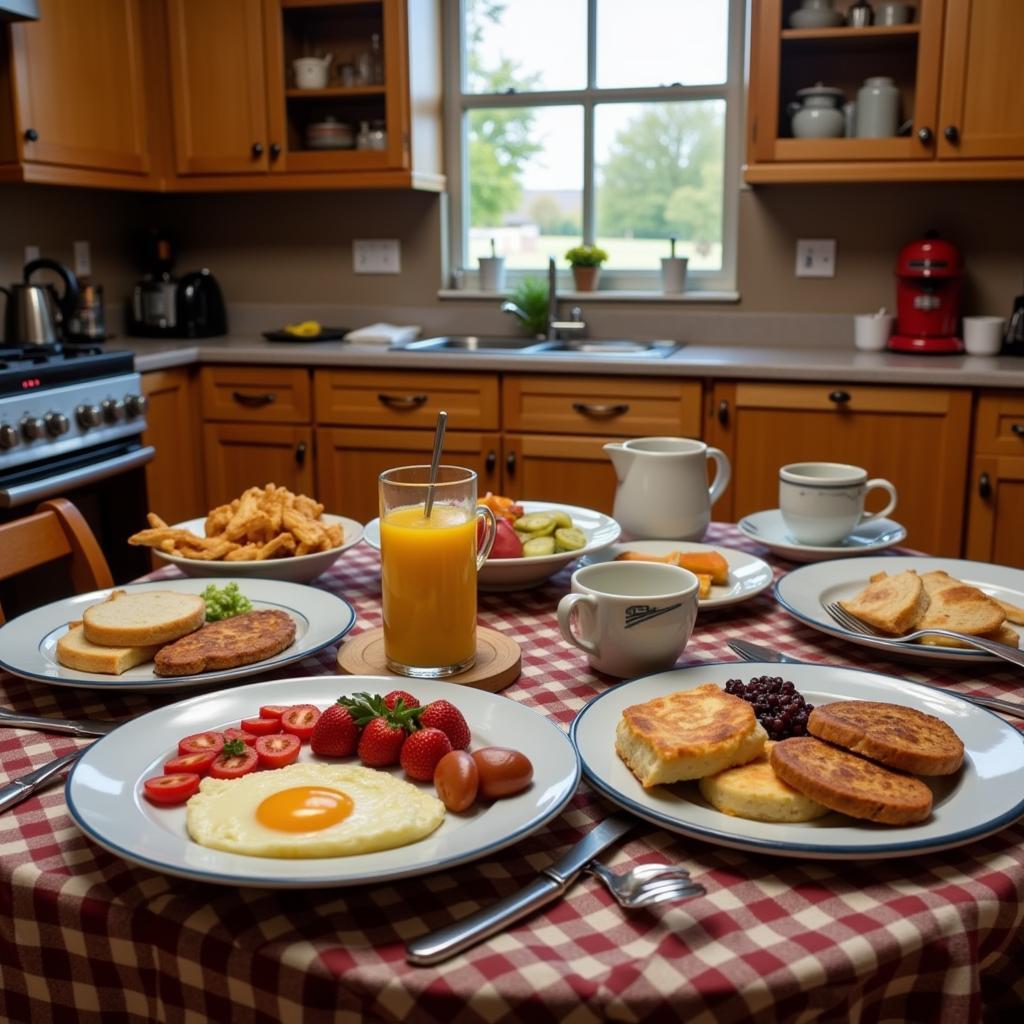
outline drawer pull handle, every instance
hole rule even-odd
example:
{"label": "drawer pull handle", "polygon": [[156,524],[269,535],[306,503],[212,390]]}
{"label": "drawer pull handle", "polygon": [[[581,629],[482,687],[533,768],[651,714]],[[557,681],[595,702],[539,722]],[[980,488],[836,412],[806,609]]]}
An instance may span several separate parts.
{"label": "drawer pull handle", "polygon": [[488,451],[485,460],[485,468],[488,475],[492,474],[496,466],[497,458],[496,452],[493,449]]}
{"label": "drawer pull handle", "polygon": [[920,142],[924,145],[929,145],[933,139],[933,132],[931,128],[923,125],[918,131],[917,136]]}
{"label": "drawer pull handle", "polygon": [[723,427],[727,427],[730,419],[729,404],[728,400],[723,399],[719,404],[717,416],[719,424]]}
{"label": "drawer pull handle", "polygon": [[506,459],[506,466],[507,472],[510,477],[514,477],[516,468],[516,456],[515,452],[510,452]]}
{"label": "drawer pull handle", "polygon": [[988,473],[982,472],[979,478],[978,491],[980,497],[984,500],[988,500],[991,496],[992,491],[990,478]]}
{"label": "drawer pull handle", "polygon": [[944,136],[949,143],[953,145],[957,145],[959,141],[960,136],[958,127],[954,125],[949,125],[943,131]]}
{"label": "drawer pull handle", "polygon": [[295,451],[295,458],[296,464],[300,467],[304,466],[307,452],[307,446],[306,442],[302,441],[297,444]]}
{"label": "drawer pull handle", "polygon": [[607,419],[628,413],[630,408],[629,403],[620,403],[611,405],[574,402],[572,406],[573,410],[583,415],[595,418]]}
{"label": "drawer pull handle", "polygon": [[252,408],[261,408],[274,403],[277,398],[277,394],[269,392],[261,394],[248,394],[235,390],[232,394],[234,401],[241,405]]}
{"label": "drawer pull handle", "polygon": [[254,142],[251,147],[251,154],[254,159],[258,159],[263,156],[264,149],[263,144],[259,142]]}
{"label": "drawer pull handle", "polygon": [[847,392],[842,390],[835,390],[828,394],[828,399],[837,405],[843,405],[849,402],[852,396]]}
{"label": "drawer pull handle", "polygon": [[390,408],[399,409],[415,409],[420,407],[426,403],[428,399],[427,394],[403,395],[393,395],[382,393],[377,396],[379,402]]}
{"label": "drawer pull handle", "polygon": [[1024,424],[1020,423],[1015,423],[1011,425],[1011,432],[1016,436],[1020,438],[1024,439]]}

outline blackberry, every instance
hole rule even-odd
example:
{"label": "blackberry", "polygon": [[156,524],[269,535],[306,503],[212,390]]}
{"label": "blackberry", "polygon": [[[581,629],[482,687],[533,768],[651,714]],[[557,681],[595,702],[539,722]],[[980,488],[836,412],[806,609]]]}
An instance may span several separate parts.
{"label": "blackberry", "polygon": [[758,676],[745,683],[740,679],[729,679],[725,685],[725,691],[747,701],[754,707],[755,715],[767,732],[770,740],[780,740],[795,736],[807,735],[807,722],[814,705],[808,704],[792,682],[781,677]]}

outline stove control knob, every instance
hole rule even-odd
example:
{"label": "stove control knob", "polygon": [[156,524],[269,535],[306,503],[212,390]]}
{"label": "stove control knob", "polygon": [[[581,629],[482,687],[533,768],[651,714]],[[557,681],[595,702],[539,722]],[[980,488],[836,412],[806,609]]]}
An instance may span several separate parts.
{"label": "stove control knob", "polygon": [[80,425],[85,429],[100,426],[103,420],[103,415],[99,406],[93,405],[80,405],[76,410],[76,417]]}
{"label": "stove control knob", "polygon": [[113,399],[107,399],[102,402],[102,408],[105,419],[110,423],[115,423],[125,417],[125,403],[121,401]]}
{"label": "stove control knob", "polygon": [[64,414],[57,412],[48,412],[44,418],[45,428],[52,437],[57,437],[68,432],[70,425],[68,418]]}
{"label": "stove control knob", "polygon": [[148,407],[148,401],[145,396],[130,394],[125,396],[124,404],[129,417],[133,417],[143,415],[146,411]]}
{"label": "stove control knob", "polygon": [[21,431],[25,439],[29,441],[36,440],[42,437],[45,431],[45,426],[44,422],[41,418],[26,416],[20,422]]}
{"label": "stove control knob", "polygon": [[16,428],[8,424],[0,424],[0,449],[10,449],[20,443],[20,436]]}

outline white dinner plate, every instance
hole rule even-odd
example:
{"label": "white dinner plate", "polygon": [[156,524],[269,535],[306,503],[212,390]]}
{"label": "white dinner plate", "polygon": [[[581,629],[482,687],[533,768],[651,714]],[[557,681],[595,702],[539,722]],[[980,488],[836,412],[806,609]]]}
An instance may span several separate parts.
{"label": "white dinner plate", "polygon": [[[135,718],[93,743],[75,764],[66,786],[68,806],[77,825],[95,842],[124,859],[174,876],[229,885],[292,888],[359,885],[424,874],[490,855],[528,835],[559,814],[576,790],[581,773],[575,750],[565,734],[547,717],[500,695],[439,681],[363,676],[323,676],[267,681],[191,698]],[[256,714],[261,705],[308,703],[324,708],[340,696],[360,691],[386,693],[398,685],[424,703],[441,698],[454,702],[471,728],[471,749],[492,745],[511,746],[529,757],[535,770],[532,784],[521,793],[491,803],[479,802],[462,814],[448,813],[437,831],[411,845],[369,854],[305,859],[254,857],[206,848],[192,841],[186,830],[186,807],[155,807],[143,795],[143,780],[161,773],[163,762],[176,754],[178,739],[193,732],[237,727],[240,719]],[[299,762],[358,763],[355,759],[317,758],[304,743]],[[431,784],[413,783],[432,794]],[[403,779],[398,768],[388,770]]]}
{"label": "white dinner plate", "polygon": [[908,535],[905,527],[891,519],[884,518],[869,520],[858,525],[842,543],[832,546],[820,546],[800,544],[787,532],[780,509],[770,509],[748,515],[742,518],[737,525],[744,535],[790,561],[809,562],[858,556],[884,550],[901,543]]}
{"label": "white dinner plate", "polygon": [[[588,780],[611,801],[642,818],[676,832],[736,849],[800,858],[866,860],[932,852],[962,845],[1002,830],[1024,814],[1024,735],[991,712],[945,692],[873,672],[814,664],[741,663],[699,664],[638,679],[609,689],[590,701],[575,718],[570,731]],[[923,779],[933,791],[933,812],[925,822],[903,826],[880,825],[834,813],[806,823],[761,823],[720,813],[702,798],[696,781],[658,786],[646,791],[614,751],[615,731],[624,707],[711,682],[723,686],[730,677],[747,680],[763,674],[784,676],[814,706],[841,700],[871,700],[905,705],[942,719],[954,729],[965,745],[965,763],[956,775]]]}
{"label": "white dinner plate", "polygon": [[[929,661],[1002,663],[998,657],[976,650],[932,646],[912,642],[895,647],[875,641],[872,637],[848,630],[832,619],[824,609],[823,604],[853,597],[868,585],[873,574],[883,572],[893,575],[911,569],[921,573],[941,569],[953,577],[977,587],[988,595],[1024,607],[1024,570],[965,560],[919,556],[861,557],[847,561],[822,562],[796,569],[779,579],[775,589],[775,597],[784,610],[803,623],[822,632],[892,655],[897,654]],[[1021,634],[1022,628],[1007,624]]]}
{"label": "white dinner plate", "polygon": [[[587,556],[612,544],[618,539],[621,531],[617,522],[609,516],[594,510],[562,503],[535,501],[521,501],[525,514],[562,510],[573,519],[573,525],[582,531],[587,538],[587,546],[577,551],[546,556],[500,559],[488,558],[478,575],[478,589],[485,591],[515,591],[539,586],[551,576],[575,560]],[[370,546],[380,550],[380,519],[375,519],[366,524],[363,537]]]}
{"label": "white dinner plate", "polygon": [[[306,555],[269,559],[261,561],[232,561],[191,559],[168,553],[156,548],[152,549],[155,556],[175,566],[186,575],[208,577],[257,578],[280,580],[298,583],[309,582],[328,570],[344,551],[358,543],[363,537],[363,525],[346,517],[323,513],[321,518],[324,522],[340,524],[344,537],[343,545],[327,550]],[[172,528],[188,530],[201,537],[205,536],[205,516],[176,524]]]}
{"label": "white dinner plate", "polygon": [[[255,610],[279,609],[289,614],[296,622],[296,639],[292,645],[276,655],[259,662],[235,668],[180,677],[162,677],[155,675],[152,662],[143,663],[117,676],[83,672],[60,665],[56,658],[56,645],[70,621],[81,620],[84,609],[107,598],[110,588],[59,600],[25,613],[0,627],[0,667],[15,675],[57,686],[84,687],[96,690],[157,691],[182,689],[251,676],[294,663],[340,640],[355,624],[356,612],[345,600],[327,592],[301,584],[249,578],[235,580]],[[229,579],[191,578],[127,584],[117,588],[132,592],[166,590],[199,595],[207,585],[225,586]]]}
{"label": "white dinner plate", "polygon": [[708,610],[730,606],[748,600],[770,587],[773,581],[773,573],[771,567],[761,559],[746,552],[716,545],[679,541],[653,541],[621,542],[581,559],[581,565],[585,565],[614,560],[623,552],[630,551],[658,556],[663,556],[673,551],[692,552],[717,551],[723,555],[729,565],[729,580],[727,585],[712,585],[710,595],[706,598],[699,599],[699,608]]}

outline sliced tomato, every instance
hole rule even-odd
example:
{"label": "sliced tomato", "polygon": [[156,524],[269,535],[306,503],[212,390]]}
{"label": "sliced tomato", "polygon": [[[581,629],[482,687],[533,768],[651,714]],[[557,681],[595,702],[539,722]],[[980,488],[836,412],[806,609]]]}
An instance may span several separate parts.
{"label": "sliced tomato", "polygon": [[224,746],[224,736],[219,732],[210,731],[187,736],[179,741],[178,750],[180,754],[212,751],[217,754]]}
{"label": "sliced tomato", "polygon": [[163,805],[173,805],[185,802],[197,791],[201,780],[199,774],[189,773],[178,773],[159,776],[145,780],[144,785],[144,795],[153,803]]}
{"label": "sliced tomato", "polygon": [[289,709],[290,705],[266,705],[259,708],[259,717],[264,718],[274,718],[278,719]]}
{"label": "sliced tomato", "polygon": [[190,773],[201,775],[207,774],[211,765],[218,755],[218,751],[212,750],[194,752],[180,755],[165,762],[163,770],[165,774]]}
{"label": "sliced tomato", "polygon": [[240,724],[242,730],[254,735],[265,735],[277,733],[281,731],[281,719],[259,717],[257,718],[243,719]]}
{"label": "sliced tomato", "polygon": [[281,726],[284,732],[292,734],[304,740],[310,737],[321,713],[317,707],[309,704],[291,706],[281,717]]}
{"label": "sliced tomato", "polygon": [[301,744],[299,737],[293,734],[284,733],[257,737],[255,749],[260,767],[265,768],[279,768],[296,761],[300,752]]}
{"label": "sliced tomato", "polygon": [[243,731],[242,729],[230,728],[223,731],[225,743],[235,740],[241,740],[247,745],[254,746],[258,737],[252,733]]}
{"label": "sliced tomato", "polygon": [[223,753],[219,754],[211,766],[209,772],[211,778],[228,779],[237,778],[249,773],[257,767],[258,759],[256,751],[251,747],[245,747],[244,752],[239,754],[231,754]]}

